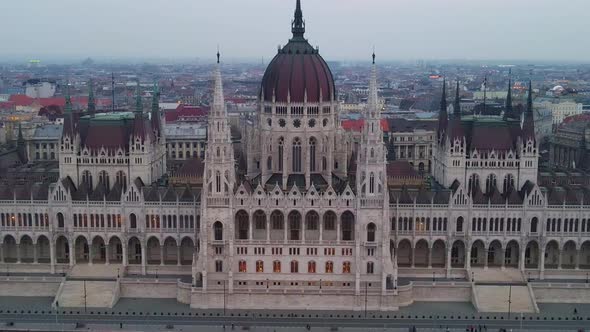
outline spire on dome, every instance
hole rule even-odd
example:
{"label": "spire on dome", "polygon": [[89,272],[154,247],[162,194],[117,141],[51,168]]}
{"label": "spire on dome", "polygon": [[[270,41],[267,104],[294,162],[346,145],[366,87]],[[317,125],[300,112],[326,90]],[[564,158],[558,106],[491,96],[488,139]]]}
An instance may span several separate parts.
{"label": "spire on dome", "polygon": [[460,100],[461,102],[459,90],[460,92],[460,87],[459,80],[457,80],[456,85],[455,95],[454,108],[453,112],[455,117],[460,117],[461,115],[461,107]]}
{"label": "spire on dome", "polygon": [[305,23],[303,19],[303,16],[301,8],[301,2],[302,1],[298,0],[296,2],[296,8],[294,16],[294,19],[292,23],[292,28],[293,38],[296,39],[303,39],[303,38],[305,31]]}
{"label": "spire on dome", "polygon": [[135,112],[139,113],[143,113],[143,104],[141,94],[140,83],[138,79],[137,83],[136,94],[136,105]]}
{"label": "spire on dome", "polygon": [[90,113],[94,113],[96,110],[96,103],[94,95],[94,88],[93,81],[94,80],[90,79],[88,84],[89,88],[88,102],[88,106],[87,108]]}

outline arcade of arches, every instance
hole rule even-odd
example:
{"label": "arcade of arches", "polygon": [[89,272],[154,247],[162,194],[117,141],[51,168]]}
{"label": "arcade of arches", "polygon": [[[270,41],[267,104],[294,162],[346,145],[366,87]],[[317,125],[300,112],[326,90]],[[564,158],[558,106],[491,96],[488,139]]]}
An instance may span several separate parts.
{"label": "arcade of arches", "polygon": [[421,238],[413,243],[408,239],[401,239],[396,243],[392,243],[392,250],[397,253],[397,264],[401,267],[446,267],[459,268],[482,267],[511,267],[523,269],[590,269],[590,240],[580,244],[572,240],[562,243],[552,240],[543,245],[534,239],[522,246],[515,240],[504,242],[497,240],[486,242],[478,239],[469,244],[461,240],[454,241],[451,246],[447,248],[447,243],[441,239],[430,241]]}
{"label": "arcade of arches", "polygon": [[195,244],[192,238],[187,236],[179,240],[170,236],[162,240],[154,236],[150,237],[146,240],[134,236],[122,241],[119,236],[113,236],[106,238],[97,235],[90,239],[83,235],[79,235],[73,238],[62,235],[58,235],[53,243],[44,234],[34,238],[28,235],[17,236],[7,233],[2,239],[0,250],[0,263],[37,263],[66,264],[72,266],[78,263],[97,264],[147,265],[191,265],[193,261],[193,253],[195,249]]}
{"label": "arcade of arches", "polygon": [[327,211],[320,215],[317,211],[308,211],[303,215],[299,211],[293,210],[286,214],[278,210],[273,211],[269,214],[260,209],[250,215],[245,210],[240,210],[235,215],[235,240],[283,240],[296,241],[300,240],[311,241],[333,240],[342,241],[353,241],[355,233],[354,229],[355,217],[353,213],[349,211],[345,211],[339,217],[334,211]]}

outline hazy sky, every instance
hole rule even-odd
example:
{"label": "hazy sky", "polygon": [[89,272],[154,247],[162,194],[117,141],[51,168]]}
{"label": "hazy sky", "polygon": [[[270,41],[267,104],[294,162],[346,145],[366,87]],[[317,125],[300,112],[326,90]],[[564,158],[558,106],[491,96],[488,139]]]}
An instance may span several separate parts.
{"label": "hazy sky", "polygon": [[[328,60],[368,59],[374,44],[380,58],[389,60],[438,59],[502,59],[588,61],[590,57],[590,0],[302,0],[303,11],[307,26],[306,36],[312,45],[319,45],[321,54]],[[0,11],[0,61],[9,57],[40,58],[52,56],[85,57],[123,57],[212,58],[219,43],[226,59],[271,59],[279,44],[285,44],[290,36],[290,24],[296,0],[21,0],[0,0],[2,4]]]}

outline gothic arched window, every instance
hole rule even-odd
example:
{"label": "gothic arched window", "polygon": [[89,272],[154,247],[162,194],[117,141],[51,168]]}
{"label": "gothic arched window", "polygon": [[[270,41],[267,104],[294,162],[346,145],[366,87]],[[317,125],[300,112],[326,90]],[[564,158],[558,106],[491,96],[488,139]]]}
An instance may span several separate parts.
{"label": "gothic arched window", "polygon": [[302,170],[301,146],[301,142],[299,138],[295,138],[293,142],[292,149],[292,159],[293,157],[292,170],[294,172],[301,172]]}
{"label": "gothic arched window", "polygon": [[315,172],[316,168],[316,139],[312,137],[309,142],[309,146],[310,152],[309,151],[310,158],[310,162],[309,160],[310,166],[310,172]]}

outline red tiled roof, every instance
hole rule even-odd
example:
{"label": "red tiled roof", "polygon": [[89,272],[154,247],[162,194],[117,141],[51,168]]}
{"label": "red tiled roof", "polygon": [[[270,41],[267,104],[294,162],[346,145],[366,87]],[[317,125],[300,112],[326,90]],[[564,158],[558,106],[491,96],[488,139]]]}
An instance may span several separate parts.
{"label": "red tiled roof", "polygon": [[10,110],[14,109],[16,104],[14,102],[10,101],[6,101],[4,102],[0,102],[0,110]]}
{"label": "red tiled roof", "polygon": [[25,95],[19,94],[14,94],[16,95],[12,95],[9,97],[9,101],[15,103],[16,106],[29,106],[33,103],[34,99],[29,97]]}
{"label": "red tiled roof", "polygon": [[120,147],[124,149],[128,143],[129,138],[125,126],[119,125],[101,125],[99,126],[90,126],[86,137],[85,144],[89,149],[99,149],[103,147],[107,149],[116,149]]}
{"label": "red tiled roof", "polygon": [[[40,98],[39,99],[31,98],[25,95],[20,94],[16,95],[11,95],[8,101],[14,102],[18,106],[29,106],[37,102],[40,106],[45,107],[53,105],[59,106],[63,108],[65,105],[65,97],[61,96],[60,97]],[[88,96],[75,96],[71,98],[73,106],[80,108],[85,108],[88,103]],[[105,107],[111,105],[111,99],[107,98],[100,98],[96,100],[97,106],[101,107]]]}
{"label": "red tiled roof", "polygon": [[409,162],[405,161],[392,161],[387,164],[386,172],[389,177],[406,178],[410,177],[419,178],[420,176],[416,170],[412,166]]}
{"label": "red tiled roof", "polygon": [[[346,130],[350,131],[354,131],[361,132],[363,128],[364,123],[364,119],[360,119],[358,120],[345,120],[341,121],[341,127]],[[380,120],[381,124],[381,127],[383,131],[389,131],[389,124],[387,120],[388,119],[382,119]]]}
{"label": "red tiled roof", "polygon": [[473,129],[471,149],[484,150],[506,151],[512,149],[513,147],[512,135],[508,127],[500,126],[496,127],[478,126]]}

